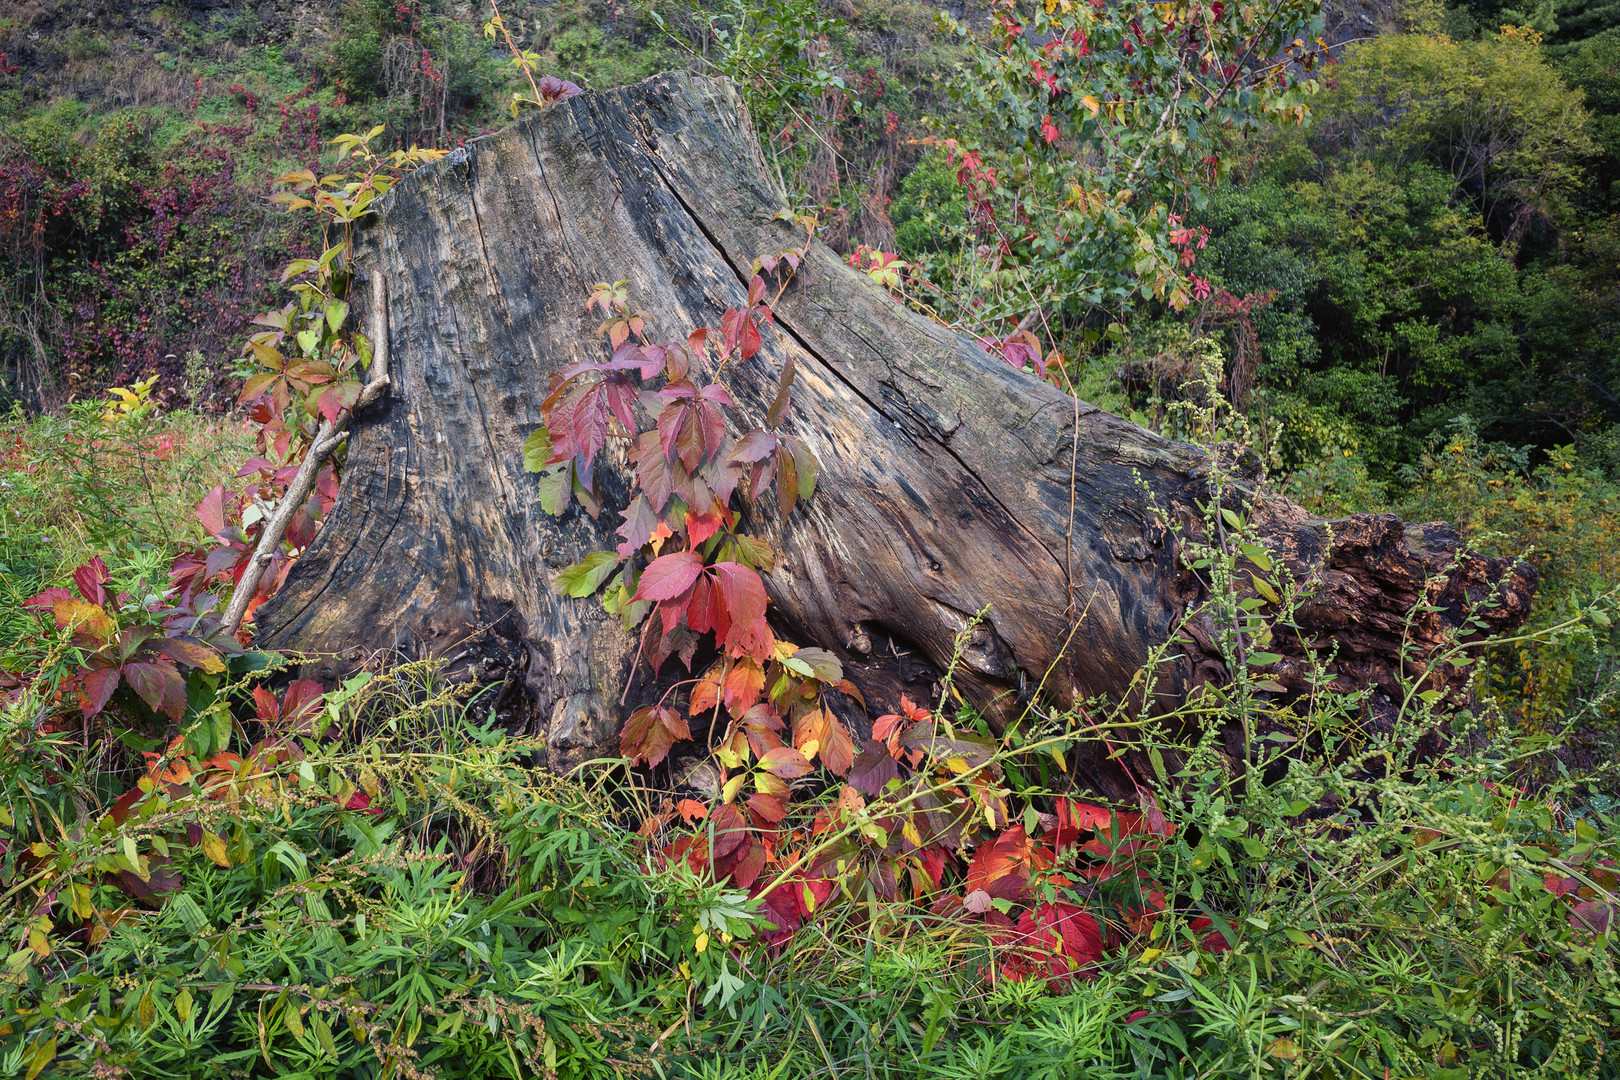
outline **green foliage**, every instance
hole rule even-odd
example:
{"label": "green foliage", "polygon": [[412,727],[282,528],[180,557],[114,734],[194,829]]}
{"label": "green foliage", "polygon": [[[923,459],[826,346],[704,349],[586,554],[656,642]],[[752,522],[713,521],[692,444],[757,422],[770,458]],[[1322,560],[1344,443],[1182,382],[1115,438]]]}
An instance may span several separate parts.
{"label": "green foliage", "polygon": [[1474,42],[1454,42],[1439,35],[1392,35],[1351,47],[1339,68],[1335,88],[1324,103],[1320,137],[1333,145],[1371,153],[1397,163],[1427,161],[1451,174],[1459,186],[1477,200],[1485,217],[1510,244],[1520,244],[1536,216],[1552,214],[1578,183],[1581,160],[1593,147],[1586,133],[1587,116],[1578,94],[1572,93],[1543,54],[1538,34],[1510,29]]}

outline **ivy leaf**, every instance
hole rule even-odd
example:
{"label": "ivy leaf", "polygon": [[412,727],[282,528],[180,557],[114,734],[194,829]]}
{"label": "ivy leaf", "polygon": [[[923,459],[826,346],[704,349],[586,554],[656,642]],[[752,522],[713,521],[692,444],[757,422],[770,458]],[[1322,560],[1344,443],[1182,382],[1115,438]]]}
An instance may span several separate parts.
{"label": "ivy leaf", "polygon": [[758,572],[751,567],[735,562],[717,562],[712,568],[716,576],[730,616],[733,621],[748,623],[763,616],[766,610],[767,598],[763,581]]}
{"label": "ivy leaf", "polygon": [[785,360],[780,378],[778,391],[767,413],[767,425],[774,428],[781,422],[791,404],[791,390],[796,373],[796,366],[793,358],[790,354]]}
{"label": "ivy leaf", "polygon": [[328,302],[325,309],[325,317],[328,328],[331,332],[336,333],[342,325],[348,314],[349,306],[346,301],[339,299],[333,299]]}
{"label": "ivy leaf", "polygon": [[875,739],[867,740],[865,748],[861,754],[855,758],[849,772],[848,782],[858,790],[869,796],[875,796],[882,792],[890,779],[898,778],[898,768],[895,761],[890,755],[885,744]]}
{"label": "ivy leaf", "polygon": [[835,775],[842,777],[849,772],[855,759],[855,749],[852,737],[842,723],[827,713],[828,724],[826,740],[821,748],[821,755],[824,765]]}
{"label": "ivy leaf", "polygon": [[724,680],[724,695],[727,711],[734,717],[741,717],[758,702],[764,687],[765,675],[763,669],[750,658],[742,658],[733,663]]}
{"label": "ivy leaf", "polygon": [[801,440],[791,437],[784,437],[783,441],[791,453],[797,475],[798,496],[802,499],[808,499],[813,495],[819,475],[820,466],[815,456]]}
{"label": "ivy leaf", "polygon": [[120,684],[120,670],[116,667],[105,667],[84,671],[78,678],[78,684],[82,694],[81,710],[85,718],[90,718],[100,713]]}
{"label": "ivy leaf", "polygon": [[615,532],[624,538],[617,551],[621,557],[630,557],[651,541],[652,536],[659,523],[658,518],[646,498],[638,495],[622,514],[623,522]]}
{"label": "ivy leaf", "polygon": [[757,428],[746,433],[736,446],[730,456],[731,461],[743,463],[754,463],[769,457],[776,449],[779,444],[778,436]]}
{"label": "ivy leaf", "polygon": [[552,437],[547,427],[543,424],[526,438],[523,445],[523,460],[526,471],[533,473],[539,472],[554,461]]}
{"label": "ivy leaf", "polygon": [[797,749],[787,746],[780,746],[761,755],[759,764],[762,769],[783,780],[793,780],[808,774],[812,768],[810,761]]}
{"label": "ivy leaf", "polygon": [[560,592],[580,600],[593,595],[617,565],[618,561],[615,552],[599,551],[590,554],[582,561],[559,572],[555,581],[555,588]]}
{"label": "ivy leaf", "polygon": [[548,470],[541,475],[538,487],[539,502],[543,511],[553,516],[561,515],[567,508],[572,487],[572,477],[573,469],[571,463],[566,464]]}
{"label": "ivy leaf", "polygon": [[722,696],[722,677],[723,663],[716,663],[707,670],[694,686],[691,692],[688,713],[695,716],[710,712],[716,708]]}
{"label": "ivy leaf", "polygon": [[186,705],[185,681],[173,664],[165,659],[152,662],[126,663],[121,674],[131,687],[154,711],[163,714],[177,723],[184,717]]}
{"label": "ivy leaf", "polygon": [[787,808],[781,797],[767,793],[762,792],[751,795],[745,802],[750,811],[771,824],[775,824],[786,818]]}
{"label": "ivy leaf", "polygon": [[702,559],[696,552],[683,551],[662,556],[652,561],[643,572],[634,599],[663,601],[676,599],[684,594],[692,585],[703,570]]}
{"label": "ivy leaf", "polygon": [[815,679],[830,686],[838,684],[843,678],[842,666],[833,654],[824,649],[813,647],[799,648],[793,655],[784,662],[801,674]]}
{"label": "ivy leaf", "polygon": [[632,766],[642,762],[651,767],[662,762],[676,741],[690,738],[690,731],[684,719],[668,708],[648,706],[638,710],[627,720],[621,732],[620,754],[627,758]]}

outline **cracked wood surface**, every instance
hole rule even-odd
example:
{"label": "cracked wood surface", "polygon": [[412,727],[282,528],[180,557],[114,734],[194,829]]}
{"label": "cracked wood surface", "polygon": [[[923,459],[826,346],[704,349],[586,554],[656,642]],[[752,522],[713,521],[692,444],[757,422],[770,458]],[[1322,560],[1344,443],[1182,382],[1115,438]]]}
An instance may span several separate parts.
{"label": "cracked wood surface", "polygon": [[[544,514],[520,454],[554,370],[605,351],[583,304],[594,282],[627,278],[654,340],[673,340],[743,301],[754,258],[797,245],[794,229],[770,218],[785,202],[771,184],[743,106],[729,83],[672,72],[632,87],[575,97],[456,152],[398,184],[361,236],[359,272],[387,278],[387,347],[395,368],[389,395],[356,423],[338,505],[277,596],[258,612],[261,641],[331,655],[314,673],[330,678],[367,651],[394,649],[442,653],[476,678],[506,681],[503,700],[527,708],[561,766],[616,746],[620,694],[635,654],[635,641],[592,600],[568,600],[550,586],[557,572],[592,551],[610,547],[629,486],[622,451],[598,468],[608,510],[594,521],[575,505],[560,519]],[[897,684],[874,642],[938,672],[976,611],[990,610],[967,644],[959,684],[980,705],[1004,717],[1041,678],[1060,697],[1122,693],[1153,647],[1169,639],[1204,586],[1184,567],[1155,507],[1191,525],[1208,476],[1202,456],[1015,372],[959,336],[911,313],[817,242],[776,308],[776,328],[757,355],[722,376],[748,426],[763,418],[789,355],[800,373],[787,426],[821,459],[821,485],[782,529],[773,508],[751,520],[785,555],[767,582],[779,633],[836,650],[886,708]],[[1331,527],[1271,498],[1253,507],[1280,554],[1324,582],[1323,599],[1302,617],[1303,639],[1326,634],[1341,644],[1340,675],[1351,683],[1393,688],[1407,612],[1424,589],[1455,602],[1421,628],[1434,643],[1469,600],[1506,581],[1496,626],[1515,625],[1527,613],[1533,573],[1462,553],[1444,527],[1409,528],[1394,519],[1358,518]],[[1209,626],[1192,625],[1160,677],[1159,690],[1176,699],[1202,681],[1224,678]],[[1302,643],[1275,672],[1292,687]]]}

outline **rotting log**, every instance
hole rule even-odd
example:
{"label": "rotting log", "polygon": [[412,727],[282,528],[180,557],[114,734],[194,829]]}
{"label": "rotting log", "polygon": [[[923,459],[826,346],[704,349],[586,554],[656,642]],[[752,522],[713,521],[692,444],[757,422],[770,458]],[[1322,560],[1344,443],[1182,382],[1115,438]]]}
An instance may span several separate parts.
{"label": "rotting log", "polygon": [[[382,280],[369,316],[393,363],[385,396],[353,425],[339,502],[277,596],[256,617],[261,642],[323,655],[313,674],[327,678],[380,649],[440,654],[464,677],[503,682],[500,707],[546,738],[554,767],[613,750],[637,642],[595,602],[562,597],[550,585],[558,570],[609,547],[629,490],[622,454],[599,465],[598,482],[610,509],[594,521],[576,505],[558,519],[543,512],[519,447],[538,423],[551,372],[606,350],[584,305],[593,283],[627,278],[654,340],[677,339],[743,301],[755,258],[796,245],[743,105],[730,83],[676,73],[562,102],[414,173],[391,191],[358,241],[358,274]],[[787,639],[833,649],[876,705],[890,707],[907,680],[927,683],[950,662],[958,636],[987,608],[963,649],[956,684],[978,705],[1004,718],[1040,684],[1060,700],[1124,693],[1151,650],[1177,635],[1155,691],[1174,701],[1204,682],[1227,680],[1212,624],[1182,617],[1205,596],[1205,582],[1185,565],[1171,521],[1196,530],[1209,484],[1209,461],[1196,449],[1166,440],[1009,368],[960,336],[908,311],[824,246],[813,242],[760,353],[723,373],[746,427],[765,415],[788,356],[800,374],[787,429],[807,442],[823,466],[818,492],[782,526],[775,513],[754,514],[748,528],[769,538],[784,556],[768,580],[773,625]],[[1379,701],[1398,693],[1403,676],[1460,686],[1461,672],[1421,667],[1482,597],[1497,598],[1481,615],[1495,631],[1524,621],[1536,579],[1527,565],[1468,554],[1449,528],[1369,515],[1324,523],[1278,497],[1253,497],[1246,510],[1278,557],[1315,588],[1273,650],[1284,657],[1264,674],[1293,693],[1306,689],[1305,648],[1332,643],[1338,686],[1372,686]]]}

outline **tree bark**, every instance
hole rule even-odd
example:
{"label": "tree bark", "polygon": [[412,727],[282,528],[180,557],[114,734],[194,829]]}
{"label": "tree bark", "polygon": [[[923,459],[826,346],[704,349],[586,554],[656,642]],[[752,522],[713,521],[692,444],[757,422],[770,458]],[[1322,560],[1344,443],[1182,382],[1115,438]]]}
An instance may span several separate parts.
{"label": "tree bark", "polygon": [[[382,276],[387,297],[371,313],[393,363],[387,395],[354,423],[338,504],[275,598],[257,612],[262,642],[329,656],[315,666],[328,679],[375,649],[437,652],[471,677],[505,681],[502,708],[528,711],[558,767],[613,750],[637,642],[593,600],[566,599],[551,586],[557,572],[592,551],[610,548],[629,486],[622,455],[598,467],[608,509],[595,521],[576,506],[558,519],[544,513],[520,456],[554,371],[607,350],[583,305],[593,283],[627,278],[654,340],[676,340],[743,301],[755,258],[796,245],[744,109],[731,84],[672,72],[632,87],[574,97],[465,147],[397,184],[358,241],[360,273]],[[817,242],[775,309],[776,325],[759,354],[723,373],[746,427],[764,417],[788,356],[800,374],[786,429],[806,441],[823,465],[819,489],[782,527],[774,512],[749,519],[784,555],[768,580],[772,622],[787,639],[833,649],[877,706],[891,707],[902,689],[923,698],[977,612],[989,610],[965,641],[956,684],[980,707],[1005,719],[1040,686],[1060,700],[1125,693],[1152,649],[1176,638],[1154,691],[1175,701],[1203,682],[1228,680],[1210,620],[1182,618],[1206,593],[1166,520],[1197,531],[1211,463],[1195,448],[1168,441],[1009,368],[957,334],[916,316]],[[1501,603],[1480,613],[1493,630],[1523,621],[1536,580],[1529,566],[1467,554],[1448,528],[1370,516],[1323,523],[1277,497],[1250,496],[1245,507],[1281,560],[1315,583],[1315,593],[1269,648],[1285,657],[1266,673],[1293,694],[1308,689],[1301,661],[1307,648],[1334,643],[1336,679],[1386,700],[1493,589]],[[1461,686],[1459,671],[1428,672],[1432,684]]]}

